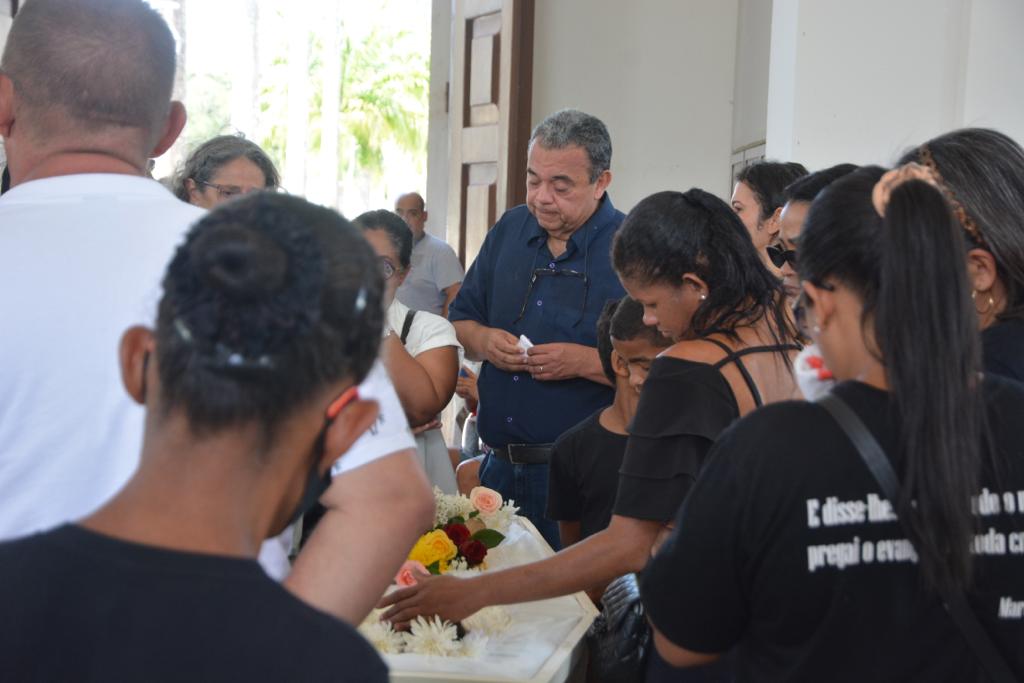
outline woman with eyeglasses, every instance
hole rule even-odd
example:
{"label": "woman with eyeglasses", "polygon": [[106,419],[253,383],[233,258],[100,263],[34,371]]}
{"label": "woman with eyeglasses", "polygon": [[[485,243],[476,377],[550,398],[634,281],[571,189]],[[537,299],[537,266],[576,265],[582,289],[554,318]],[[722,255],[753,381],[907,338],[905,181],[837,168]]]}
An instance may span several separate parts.
{"label": "woman with eyeglasses", "polygon": [[[878,205],[872,199],[884,170],[863,168],[836,181],[814,201],[801,236],[799,270],[803,285],[797,316],[840,382],[826,403],[787,402],[769,406],[741,420],[720,437],[676,521],[674,532],[643,575],[642,593],[661,654],[675,666],[697,666],[737,647],[739,680],[978,681],[996,669],[993,656],[984,666],[943,604],[959,615],[960,595],[997,654],[1010,663],[1009,681],[1024,676],[1024,455],[1024,385],[982,373],[978,324],[964,265],[972,236],[953,216],[941,193],[925,182],[888,176]],[[876,439],[881,461],[892,467],[899,492],[888,498],[850,434],[863,443]],[[864,427],[840,427],[845,409]]]}
{"label": "woman with eyeglasses", "polygon": [[627,292],[644,307],[644,322],[677,342],[654,361],[641,394],[620,473],[613,517],[609,527],[543,561],[467,579],[428,578],[417,586],[392,593],[384,601],[395,606],[385,615],[400,625],[421,614],[437,614],[457,621],[485,606],[535,600],[570,594],[643,569],[666,526],[673,520],[715,439],[732,421],[763,403],[795,398],[797,393],[789,362],[799,349],[779,281],[764,265],[738,216],[722,200],[696,188],[686,193],[662,192],[643,199],[629,214],[613,240],[612,262]]}
{"label": "woman with eyeglasses", "polygon": [[173,192],[180,200],[208,209],[212,208],[234,197],[265,189],[277,189],[280,183],[280,175],[272,160],[259,146],[239,135],[223,135],[211,139],[201,145],[191,153],[174,179]]}
{"label": "woman with eyeglasses", "polygon": [[1017,142],[997,131],[985,129],[960,129],[935,138],[906,153],[900,163],[916,163],[925,167],[966,227],[968,284],[981,330],[984,364],[987,371],[1024,381],[1024,150]]}
{"label": "woman with eyeglasses", "polygon": [[376,210],[361,214],[354,221],[377,254],[385,283],[384,303],[386,307],[385,332],[381,355],[410,424],[416,434],[417,447],[430,481],[447,493],[458,493],[455,472],[440,427],[438,416],[454,395],[459,372],[461,347],[452,324],[440,316],[428,312],[409,309],[396,298],[395,293],[410,272],[413,237],[411,230],[401,217],[389,210]]}

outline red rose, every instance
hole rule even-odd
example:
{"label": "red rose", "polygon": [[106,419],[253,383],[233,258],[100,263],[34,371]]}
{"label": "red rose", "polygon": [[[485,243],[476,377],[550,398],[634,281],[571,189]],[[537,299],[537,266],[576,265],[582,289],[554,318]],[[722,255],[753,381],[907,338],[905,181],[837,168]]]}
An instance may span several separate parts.
{"label": "red rose", "polygon": [[460,547],[471,538],[471,533],[467,527],[463,524],[456,523],[447,525],[442,528],[446,534],[456,547]]}
{"label": "red rose", "polygon": [[487,554],[487,548],[481,541],[475,540],[468,540],[460,546],[460,553],[465,559],[469,566],[475,566],[480,564],[485,558]]}

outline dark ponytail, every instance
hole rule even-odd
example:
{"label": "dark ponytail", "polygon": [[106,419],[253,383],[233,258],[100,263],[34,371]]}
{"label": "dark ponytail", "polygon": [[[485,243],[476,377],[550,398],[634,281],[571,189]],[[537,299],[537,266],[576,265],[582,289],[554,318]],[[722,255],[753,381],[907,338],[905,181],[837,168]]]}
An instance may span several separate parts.
{"label": "dark ponytail", "polygon": [[697,337],[717,333],[733,336],[736,327],[767,318],[775,342],[791,342],[797,337],[784,306],[784,295],[780,281],[768,271],[753,244],[749,233],[733,210],[719,198],[695,187],[687,192],[664,191],[646,197],[629,213],[615,237],[612,249],[613,264],[621,279],[634,279],[644,284],[663,283],[678,287],[686,273],[694,273],[708,284],[708,295],[694,314],[689,333]]}
{"label": "dark ponytail", "polygon": [[973,224],[978,239],[973,239],[964,225],[971,247],[979,247],[991,253],[996,262],[999,276],[1006,291],[1006,309],[997,317],[1001,320],[1024,319],[1024,191],[1024,148],[1008,136],[995,130],[976,128],[966,128],[944,134],[905,154],[898,163],[916,162],[928,165],[940,176],[947,192],[961,207],[963,218]]}
{"label": "dark ponytail", "polygon": [[862,169],[836,181],[813,203],[800,243],[800,274],[803,279],[820,283],[831,277],[855,291],[863,301],[865,332],[871,328],[885,367],[894,412],[900,428],[902,498],[893,504],[909,528],[927,586],[935,588],[964,588],[970,584],[972,563],[970,546],[976,526],[970,500],[977,492],[985,429],[984,407],[980,384],[981,359],[977,320],[969,295],[963,233],[940,192],[922,181],[910,181],[893,189],[884,220],[873,208],[870,192],[884,171],[876,167]]}

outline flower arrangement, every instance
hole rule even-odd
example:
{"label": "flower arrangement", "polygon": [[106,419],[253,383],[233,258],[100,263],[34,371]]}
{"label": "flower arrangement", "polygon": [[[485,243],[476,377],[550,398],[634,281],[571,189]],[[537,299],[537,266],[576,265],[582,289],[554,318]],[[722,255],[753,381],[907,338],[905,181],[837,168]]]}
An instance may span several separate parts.
{"label": "flower arrangement", "polygon": [[511,616],[501,607],[487,607],[461,622],[463,636],[457,626],[436,616],[430,618],[418,617],[412,621],[407,632],[396,631],[389,622],[382,620],[383,610],[374,610],[358,629],[363,636],[380,652],[386,654],[415,654],[448,657],[459,657],[472,658],[480,656],[491,637],[499,636],[511,624]]}
{"label": "flower arrangement", "polygon": [[461,570],[483,568],[488,551],[502,542],[517,508],[510,502],[503,501],[500,494],[486,487],[474,487],[469,496],[445,494],[435,486],[436,515],[434,528],[421,536],[408,555],[408,560],[395,578],[395,582],[401,586],[415,585],[417,575],[442,574],[454,569]]}

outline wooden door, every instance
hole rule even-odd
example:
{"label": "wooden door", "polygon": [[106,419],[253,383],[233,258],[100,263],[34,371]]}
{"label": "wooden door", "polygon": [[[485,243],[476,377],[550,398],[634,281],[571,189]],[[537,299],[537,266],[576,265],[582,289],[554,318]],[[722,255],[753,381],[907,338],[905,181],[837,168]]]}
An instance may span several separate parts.
{"label": "wooden door", "polygon": [[452,73],[449,94],[450,126],[448,219],[457,236],[456,251],[467,268],[479,251],[487,232],[505,210],[525,201],[526,146],[529,140],[531,111],[534,0],[453,0]]}

